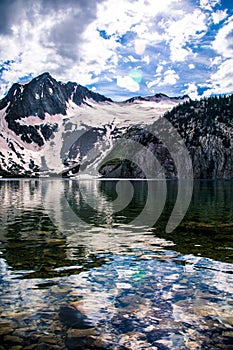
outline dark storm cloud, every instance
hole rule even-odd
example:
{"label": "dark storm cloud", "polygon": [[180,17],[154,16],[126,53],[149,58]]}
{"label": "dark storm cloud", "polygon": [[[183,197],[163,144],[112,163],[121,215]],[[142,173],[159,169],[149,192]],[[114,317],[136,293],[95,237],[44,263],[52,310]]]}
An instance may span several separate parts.
{"label": "dark storm cloud", "polygon": [[17,25],[18,24],[24,20],[32,21],[34,17],[37,13],[37,11],[41,2],[40,0],[31,1],[29,0],[0,0],[0,34],[3,35],[7,35],[11,34],[12,30],[11,29],[13,25]]}
{"label": "dark storm cloud", "polygon": [[[13,15],[14,7],[16,7],[16,1],[12,0],[1,0],[0,3],[0,34],[10,34],[11,31],[11,27],[13,23]],[[17,18],[17,14],[15,13],[14,12],[15,19]]]}
{"label": "dark storm cloud", "polygon": [[[82,33],[91,22],[95,20],[96,17],[97,3],[101,1],[92,0],[86,1],[85,0],[73,1],[69,0],[66,4],[64,11],[71,9],[71,11],[65,16],[63,20],[56,24],[51,31],[48,40],[55,44],[56,50],[61,56],[68,57],[73,59],[77,58],[78,54],[77,50],[78,44],[82,43]],[[49,10],[52,11],[56,11],[64,7],[64,1],[60,1],[56,1],[56,6],[52,6]]]}
{"label": "dark storm cloud", "polygon": [[53,44],[55,47],[56,52],[62,56],[74,59],[78,57],[78,45],[82,40],[82,33],[91,22],[96,19],[97,4],[103,0],[36,0],[32,1],[28,0],[0,0],[0,34],[5,35],[10,35],[12,25],[16,25],[25,20],[32,23],[36,18],[41,17],[41,21],[43,21],[43,17],[50,15],[52,19],[57,12],[64,13],[64,17],[60,22],[56,22],[49,33],[44,33],[46,34],[42,44],[45,46]]}

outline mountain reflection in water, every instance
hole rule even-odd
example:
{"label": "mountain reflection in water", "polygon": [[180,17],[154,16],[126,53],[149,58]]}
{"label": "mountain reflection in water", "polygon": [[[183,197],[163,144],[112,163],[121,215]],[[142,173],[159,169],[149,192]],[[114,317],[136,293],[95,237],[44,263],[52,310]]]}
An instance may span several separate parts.
{"label": "mountain reflection in water", "polygon": [[[174,206],[177,194],[177,181],[150,181],[149,188],[154,195],[147,198],[148,183],[144,181],[123,182],[117,189],[117,181],[92,180],[26,179],[0,180],[1,201],[0,254],[1,300],[0,339],[6,350],[12,346],[31,346],[45,343],[48,349],[56,348],[52,338],[60,348],[75,349],[91,348],[128,349],[216,349],[230,349],[233,331],[232,304],[233,281],[232,276],[233,248],[232,228],[233,218],[233,181],[195,181],[192,201],[183,222],[171,233],[166,233],[165,228]],[[87,319],[92,331],[66,321],[66,315],[78,314],[83,315],[83,319]],[[140,225],[133,220],[141,214],[148,219],[148,223],[155,222],[152,228],[142,220]]]}

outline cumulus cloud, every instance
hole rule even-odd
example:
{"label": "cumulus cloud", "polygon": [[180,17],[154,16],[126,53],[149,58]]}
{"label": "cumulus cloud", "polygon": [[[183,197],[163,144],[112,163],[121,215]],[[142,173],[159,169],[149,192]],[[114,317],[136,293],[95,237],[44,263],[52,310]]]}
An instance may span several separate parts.
{"label": "cumulus cloud", "polygon": [[159,87],[161,86],[172,85],[176,84],[177,80],[180,78],[179,76],[174,70],[170,69],[169,69],[162,74],[163,66],[161,66],[161,65],[157,67],[156,73],[155,75],[156,79],[152,81],[147,84],[148,88],[150,88],[157,85]]}
{"label": "cumulus cloud", "polygon": [[192,99],[194,99],[198,98],[198,91],[197,87],[195,83],[189,83],[185,85],[187,86],[183,91],[183,93],[187,95]]}
{"label": "cumulus cloud", "polygon": [[171,69],[167,70],[164,74],[164,80],[159,84],[160,86],[165,85],[174,85],[179,78],[179,76],[174,70]]}
{"label": "cumulus cloud", "polygon": [[188,65],[189,69],[195,69],[195,65],[191,63],[191,64]]}
{"label": "cumulus cloud", "polygon": [[[4,83],[9,85],[23,77],[30,74],[37,75],[44,71],[50,71],[55,77],[67,79],[68,78],[77,79],[80,77],[72,75],[75,71],[74,66],[78,66],[82,58],[82,54],[81,49],[83,41],[83,34],[88,26],[96,18],[97,4],[101,2],[97,0],[91,0],[87,3],[83,0],[66,0],[65,2],[61,0],[48,1],[40,0],[35,1],[21,0],[6,1],[1,1],[1,16],[7,13],[5,21],[0,21],[1,25],[0,40],[0,61],[3,69],[1,78]],[[83,82],[87,82],[91,80],[84,78],[88,76],[90,79],[90,72],[83,71]],[[69,71],[67,76],[63,73]]]}
{"label": "cumulus cloud", "polygon": [[213,42],[212,43],[212,49],[215,50],[218,55],[213,59],[211,61],[211,66],[215,68],[214,72],[212,71],[209,78],[208,83],[208,89],[204,93],[205,96],[209,96],[212,94],[218,94],[229,93],[233,92],[233,43],[233,16],[229,18],[228,23],[219,29]]}
{"label": "cumulus cloud", "polygon": [[[0,87],[2,94],[7,90],[12,83],[35,76],[45,71],[49,71],[56,79],[64,81],[72,80],[84,85],[93,86],[101,93],[107,92],[108,97],[124,96],[129,92],[140,91],[140,95],[149,94],[151,87],[160,87],[170,92],[172,87],[181,93],[184,88],[188,89],[190,84],[197,86],[205,81],[207,90],[211,89],[210,85],[213,80],[213,92],[218,88],[214,85],[217,77],[223,79],[226,63],[233,57],[232,39],[233,35],[233,6],[224,7],[219,0],[201,0],[194,3],[193,0],[164,0],[160,2],[152,0],[50,0],[1,0],[0,6]],[[137,70],[142,71],[140,85],[136,78],[128,74]],[[222,86],[231,91],[230,82]],[[214,38],[213,32],[217,33]]]}
{"label": "cumulus cloud", "polygon": [[232,45],[233,39],[233,15],[230,19],[229,23],[222,27],[218,32],[214,41],[213,40],[212,48],[218,53],[227,58],[233,57],[233,43]]}
{"label": "cumulus cloud", "polygon": [[211,11],[215,6],[221,2],[221,0],[200,0],[200,7],[207,10]]}
{"label": "cumulus cloud", "polygon": [[140,90],[140,85],[133,79],[129,76],[118,76],[117,79],[117,85],[122,88],[126,89],[132,92],[135,92]]}
{"label": "cumulus cloud", "polygon": [[165,23],[163,25],[166,31],[166,40],[170,43],[171,59],[173,62],[180,61],[185,61],[186,57],[192,52],[191,48],[186,46],[187,42],[189,46],[190,46],[190,42],[193,42],[201,38],[205,34],[207,30],[206,19],[206,15],[197,9],[192,13],[184,14],[182,11],[180,14],[179,19],[173,20],[169,20]]}
{"label": "cumulus cloud", "polygon": [[210,77],[209,84],[211,87],[207,89],[204,93],[204,96],[209,96],[213,94],[228,94],[229,92],[233,92],[233,83],[232,85],[233,79],[233,58],[228,58],[230,59],[225,60],[218,68],[216,72],[212,73]]}
{"label": "cumulus cloud", "polygon": [[228,16],[227,14],[227,10],[225,9],[224,11],[218,10],[216,12],[212,12],[212,17],[214,24],[217,24],[223,20]]}
{"label": "cumulus cloud", "polygon": [[141,55],[145,52],[146,46],[146,41],[144,40],[138,39],[134,41],[135,50],[136,54]]}

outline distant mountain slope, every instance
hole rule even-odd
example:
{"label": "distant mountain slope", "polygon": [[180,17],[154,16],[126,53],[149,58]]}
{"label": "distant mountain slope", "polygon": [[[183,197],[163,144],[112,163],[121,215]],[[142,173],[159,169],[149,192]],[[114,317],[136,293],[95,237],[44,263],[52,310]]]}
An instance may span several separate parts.
{"label": "distant mountain slope", "polygon": [[[189,100],[175,107],[163,116],[172,124],[179,133],[184,141],[189,152],[193,166],[193,173],[195,178],[220,178],[233,179],[233,95],[226,97],[212,97],[198,101]],[[165,146],[155,135],[156,123],[149,128],[150,132],[146,131],[138,127],[129,129],[124,136],[127,139],[138,142],[151,151],[162,165],[165,176],[169,178],[173,178],[177,176],[177,172],[176,165]],[[114,155],[115,159],[102,165],[100,169],[100,173],[108,177],[145,177],[142,169],[127,160],[120,161],[116,152]],[[136,159],[141,165],[144,160],[139,158],[144,156],[139,151]],[[173,132],[166,127],[162,132],[169,135]],[[158,177],[163,174],[158,173],[154,176]],[[152,164],[147,164],[148,169]]]}
{"label": "distant mountain slope", "polygon": [[165,101],[163,102],[169,101],[173,101],[177,103],[182,103],[190,99],[188,95],[186,95],[179,97],[170,97],[164,94],[160,93],[159,93],[151,96],[136,96],[126,100],[125,103],[136,103],[145,101],[154,102],[160,102]]}

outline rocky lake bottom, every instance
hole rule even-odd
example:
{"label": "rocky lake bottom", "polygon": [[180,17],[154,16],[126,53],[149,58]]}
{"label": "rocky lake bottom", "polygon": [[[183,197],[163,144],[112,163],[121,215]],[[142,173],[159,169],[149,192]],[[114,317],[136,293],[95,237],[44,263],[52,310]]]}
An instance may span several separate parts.
{"label": "rocky lake bottom", "polygon": [[[134,195],[130,204],[122,199],[123,207],[117,212],[111,205],[115,192],[116,181],[91,181],[59,180],[15,179],[9,180],[1,179],[0,184],[1,197],[0,256],[0,350],[61,349],[136,349],[161,350],[232,349],[233,333],[233,181],[195,181],[190,206],[182,222],[173,232],[167,233],[165,228],[176,198],[177,183],[167,183],[167,200],[159,218],[152,227],[132,223],[132,218],[138,216],[145,204],[147,187],[144,181],[133,183]],[[165,185],[156,180],[150,190],[155,190],[154,201],[158,200],[158,192]],[[153,215],[154,206],[152,202],[147,217]]]}

